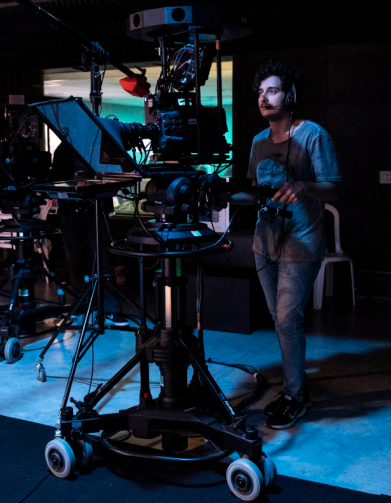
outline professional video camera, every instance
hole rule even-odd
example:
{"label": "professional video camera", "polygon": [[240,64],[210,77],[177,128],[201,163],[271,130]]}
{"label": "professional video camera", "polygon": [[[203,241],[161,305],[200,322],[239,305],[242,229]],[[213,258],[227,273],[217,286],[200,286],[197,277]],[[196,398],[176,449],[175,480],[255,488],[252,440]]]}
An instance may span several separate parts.
{"label": "professional video camera", "polygon": [[[154,154],[149,159],[155,162],[177,162],[181,167],[208,163],[215,164],[228,161],[228,153],[231,149],[226,140],[224,133],[228,132],[225,113],[220,101],[218,106],[202,106],[200,99],[200,87],[204,85],[208,78],[214,54],[211,44],[199,46],[194,43],[184,42],[181,48],[175,47],[171,49],[171,37],[160,40],[161,74],[156,85],[155,92],[144,96],[145,106],[145,124],[135,123],[121,125],[121,141],[127,151],[137,148],[140,152],[145,151],[144,140],[151,140],[150,149]],[[129,78],[122,79],[121,84],[125,90],[129,90]],[[186,36],[194,38],[190,30]]]}
{"label": "professional video camera", "polygon": [[40,213],[40,206],[45,203],[44,198],[36,194],[31,188],[32,184],[36,182],[45,182],[50,180],[51,172],[51,154],[44,150],[43,131],[42,122],[36,112],[27,105],[27,97],[20,95],[0,96],[0,211],[4,214],[10,214],[17,222],[35,217]]}
{"label": "professional video camera", "polygon": [[[233,27],[228,30],[225,24],[212,28],[188,26],[189,22],[180,24],[181,31],[176,24],[168,24],[153,20],[164,11],[165,15],[174,15],[172,9],[153,9],[152,21],[147,21],[144,13],[142,28],[136,28],[137,14],[131,16],[129,35],[147,39],[151,37],[158,42],[161,62],[161,72],[154,93],[150,93],[143,72],[137,77],[126,77],[120,81],[124,90],[144,96],[145,110],[145,124],[121,122],[115,119],[98,117],[85,106],[80,98],[72,98],[35,104],[35,108],[49,126],[74,152],[89,170],[93,169],[93,175],[111,178],[128,173],[137,174],[148,181],[145,191],[131,194],[138,201],[143,201],[142,210],[155,214],[155,221],[146,223],[148,230],[159,240],[159,233],[168,226],[173,230],[175,224],[180,224],[182,229],[189,222],[189,239],[195,239],[194,224],[199,226],[198,239],[209,235],[206,224],[201,224],[198,217],[226,207],[230,194],[235,194],[244,189],[248,194],[242,198],[235,196],[235,204],[248,204],[263,206],[267,198],[275,193],[271,188],[250,188],[247,183],[227,182],[217,174],[234,162],[228,153],[232,150],[225,137],[227,130],[226,117],[222,104],[220,39],[236,36]],[[204,106],[201,102],[201,87],[207,82],[214,55],[216,56],[217,90],[217,106]],[[207,176],[200,165],[214,166],[215,174]],[[141,161],[134,161],[137,150],[141,155]],[[166,244],[177,238],[178,234],[172,234]],[[54,186],[50,193],[56,198]],[[103,49],[96,56],[101,57]]]}

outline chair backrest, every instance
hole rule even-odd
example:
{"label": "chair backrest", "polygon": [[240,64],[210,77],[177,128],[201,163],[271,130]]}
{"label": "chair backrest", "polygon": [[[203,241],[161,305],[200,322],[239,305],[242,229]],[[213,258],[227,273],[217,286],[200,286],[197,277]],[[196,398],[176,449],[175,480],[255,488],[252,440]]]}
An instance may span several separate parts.
{"label": "chair backrest", "polygon": [[325,210],[329,211],[333,216],[333,224],[334,242],[335,252],[338,253],[343,253],[342,248],[341,250],[340,231],[340,219],[338,210],[333,206],[327,203],[325,205]]}

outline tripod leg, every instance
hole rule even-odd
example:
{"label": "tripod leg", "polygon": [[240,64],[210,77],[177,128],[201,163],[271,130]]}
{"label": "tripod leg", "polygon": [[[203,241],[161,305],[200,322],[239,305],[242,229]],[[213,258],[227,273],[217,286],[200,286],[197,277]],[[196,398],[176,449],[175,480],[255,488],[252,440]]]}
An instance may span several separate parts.
{"label": "tripod leg", "polygon": [[[122,292],[113,282],[109,277],[106,283],[109,287],[109,291],[113,290],[115,293],[141,313],[140,315],[141,319],[146,318],[154,324],[157,322],[152,316],[145,312],[144,304],[140,299],[140,305],[136,303],[133,299],[131,299]],[[145,326],[145,322],[141,321],[141,326]],[[140,292],[140,298],[141,296],[141,291]],[[139,289],[141,290],[141,285]]]}
{"label": "tripod leg", "polygon": [[[98,283],[97,281],[93,281],[92,288],[92,292],[90,301],[80,334],[75,354],[73,358],[71,368],[66,387],[60,410],[61,411],[66,407],[73,382],[77,366],[80,360],[81,360],[80,355],[83,348],[83,344],[86,331],[87,330],[88,320],[91,310],[92,303],[94,296]],[[96,331],[94,329],[93,333]],[[93,335],[91,333],[90,337]]]}
{"label": "tripod leg", "polygon": [[[142,257],[140,257],[139,262],[140,294],[140,305],[138,305],[126,296],[117,287],[110,279],[105,283],[105,287],[111,289],[139,311],[141,321],[140,328],[136,333],[136,353],[149,338],[146,322],[147,318],[155,324],[157,323],[152,317],[147,314],[146,309],[144,279],[144,262]],[[144,354],[140,359],[140,385],[139,402],[140,406],[146,406],[151,403],[152,396],[150,391],[149,372],[149,364]]]}
{"label": "tripod leg", "polygon": [[14,279],[14,283],[12,291],[11,296],[10,302],[8,310],[8,322],[12,322],[11,321],[13,317],[15,307],[15,303],[17,299],[20,282],[23,276],[23,269],[20,269],[16,275]]}
{"label": "tripod leg", "polygon": [[33,241],[35,246],[41,258],[46,278],[46,282],[48,283],[50,274],[48,263],[48,251],[46,245],[45,246],[45,252],[43,249],[42,243],[43,239],[37,239]]}
{"label": "tripod leg", "polygon": [[[104,332],[104,327],[100,324],[98,318],[98,324],[94,324],[94,329],[91,333],[86,341],[81,345],[79,353],[77,357],[79,362],[83,358],[89,349],[100,334]],[[93,319],[93,312],[92,306],[94,298],[94,294],[96,289],[99,285],[101,280],[100,277],[96,277],[95,282],[93,289],[93,293],[91,296],[87,310],[84,320],[83,327],[87,326],[90,316],[90,314]],[[92,323],[96,321],[92,319]]]}
{"label": "tripod leg", "polygon": [[83,302],[85,298],[89,292],[92,288],[92,283],[85,291],[79,300],[76,304],[67,315],[60,325],[54,332],[52,336],[38,357],[36,362],[37,380],[42,382],[46,382],[46,372],[42,362],[46,353],[52,345],[57,338],[59,334],[66,328],[71,317],[78,308]]}
{"label": "tripod leg", "polygon": [[225,421],[229,424],[235,423],[238,419],[228,400],[210,373],[201,354],[197,354],[193,351],[185,341],[183,337],[179,340],[191,356],[191,365],[194,369],[195,375],[201,379],[201,384],[206,390],[212,400],[213,404],[221,414]]}
{"label": "tripod leg", "polygon": [[126,375],[145,357],[145,351],[156,346],[159,340],[157,337],[153,336],[147,339],[138,349],[134,357],[130,360],[108,381],[104,385],[99,387],[93,392],[85,397],[84,403],[90,410]]}
{"label": "tripod leg", "polygon": [[64,290],[70,294],[75,298],[77,294],[73,291],[65,286],[60,284],[50,266],[50,260],[48,256],[48,253],[43,250],[42,241],[44,240],[40,239],[34,241],[36,247],[41,257],[44,268],[44,274],[46,278],[46,282],[52,281],[55,283],[58,297],[61,305],[65,305],[65,299]]}
{"label": "tripod leg", "polygon": [[89,292],[92,288],[92,285],[89,285],[78,301],[75,305],[70,311],[62,322],[60,326],[56,329],[51,338],[43,350],[40,354],[38,360],[42,361],[46,353],[49,349],[58,335],[63,329],[67,327],[67,323],[71,317],[82,303],[87,296]]}

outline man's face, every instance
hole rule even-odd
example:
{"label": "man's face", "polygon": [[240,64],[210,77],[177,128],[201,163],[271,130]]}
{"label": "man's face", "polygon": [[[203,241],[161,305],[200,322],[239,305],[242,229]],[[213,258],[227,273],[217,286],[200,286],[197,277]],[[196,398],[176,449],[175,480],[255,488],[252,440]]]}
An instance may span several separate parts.
{"label": "man's face", "polygon": [[269,76],[260,83],[259,90],[258,106],[263,117],[271,121],[280,119],[285,116],[288,112],[285,106],[285,94],[282,90],[281,78],[277,76]]}

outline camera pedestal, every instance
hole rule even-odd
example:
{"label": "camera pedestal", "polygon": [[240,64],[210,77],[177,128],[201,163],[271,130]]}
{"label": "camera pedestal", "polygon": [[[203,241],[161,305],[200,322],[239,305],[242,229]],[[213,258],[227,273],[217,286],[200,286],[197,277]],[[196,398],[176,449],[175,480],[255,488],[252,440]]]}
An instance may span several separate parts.
{"label": "camera pedestal", "polygon": [[[46,459],[49,469],[58,477],[65,478],[76,469],[83,467],[92,456],[92,448],[88,434],[103,431],[101,440],[104,446],[120,455],[175,462],[195,462],[221,459],[236,451],[244,457],[232,463],[227,478],[230,488],[239,498],[249,500],[247,496],[257,495],[265,485],[273,483],[276,473],[274,463],[262,452],[262,440],[253,424],[246,426],[246,416],[238,416],[210,373],[206,364],[202,345],[186,322],[185,278],[181,273],[181,258],[187,251],[194,254],[198,250],[180,250],[175,246],[161,252],[144,252],[142,243],[139,251],[124,249],[125,243],[115,242],[112,247],[115,254],[131,257],[158,257],[161,262],[161,270],[154,283],[157,289],[157,322],[153,329],[147,329],[145,323],[136,334],[136,354],[107,382],[85,397],[83,401],[71,400],[78,410],[74,415],[74,409],[63,402],[54,439],[46,446]],[[100,414],[93,408],[116,384],[138,364],[140,365],[140,399],[138,405],[114,414]],[[128,430],[135,439],[161,439],[162,450],[112,440],[113,434]],[[149,367],[151,363],[158,365],[161,376],[161,391],[157,399],[152,399],[149,387]],[[200,455],[198,449],[193,453],[188,447],[188,439],[202,436],[207,447],[206,453]],[[195,373],[188,385],[187,370],[190,365]],[[226,246],[214,249],[213,253],[222,253],[228,250]],[[150,244],[151,235],[145,239]],[[79,360],[76,352],[74,361]]]}

